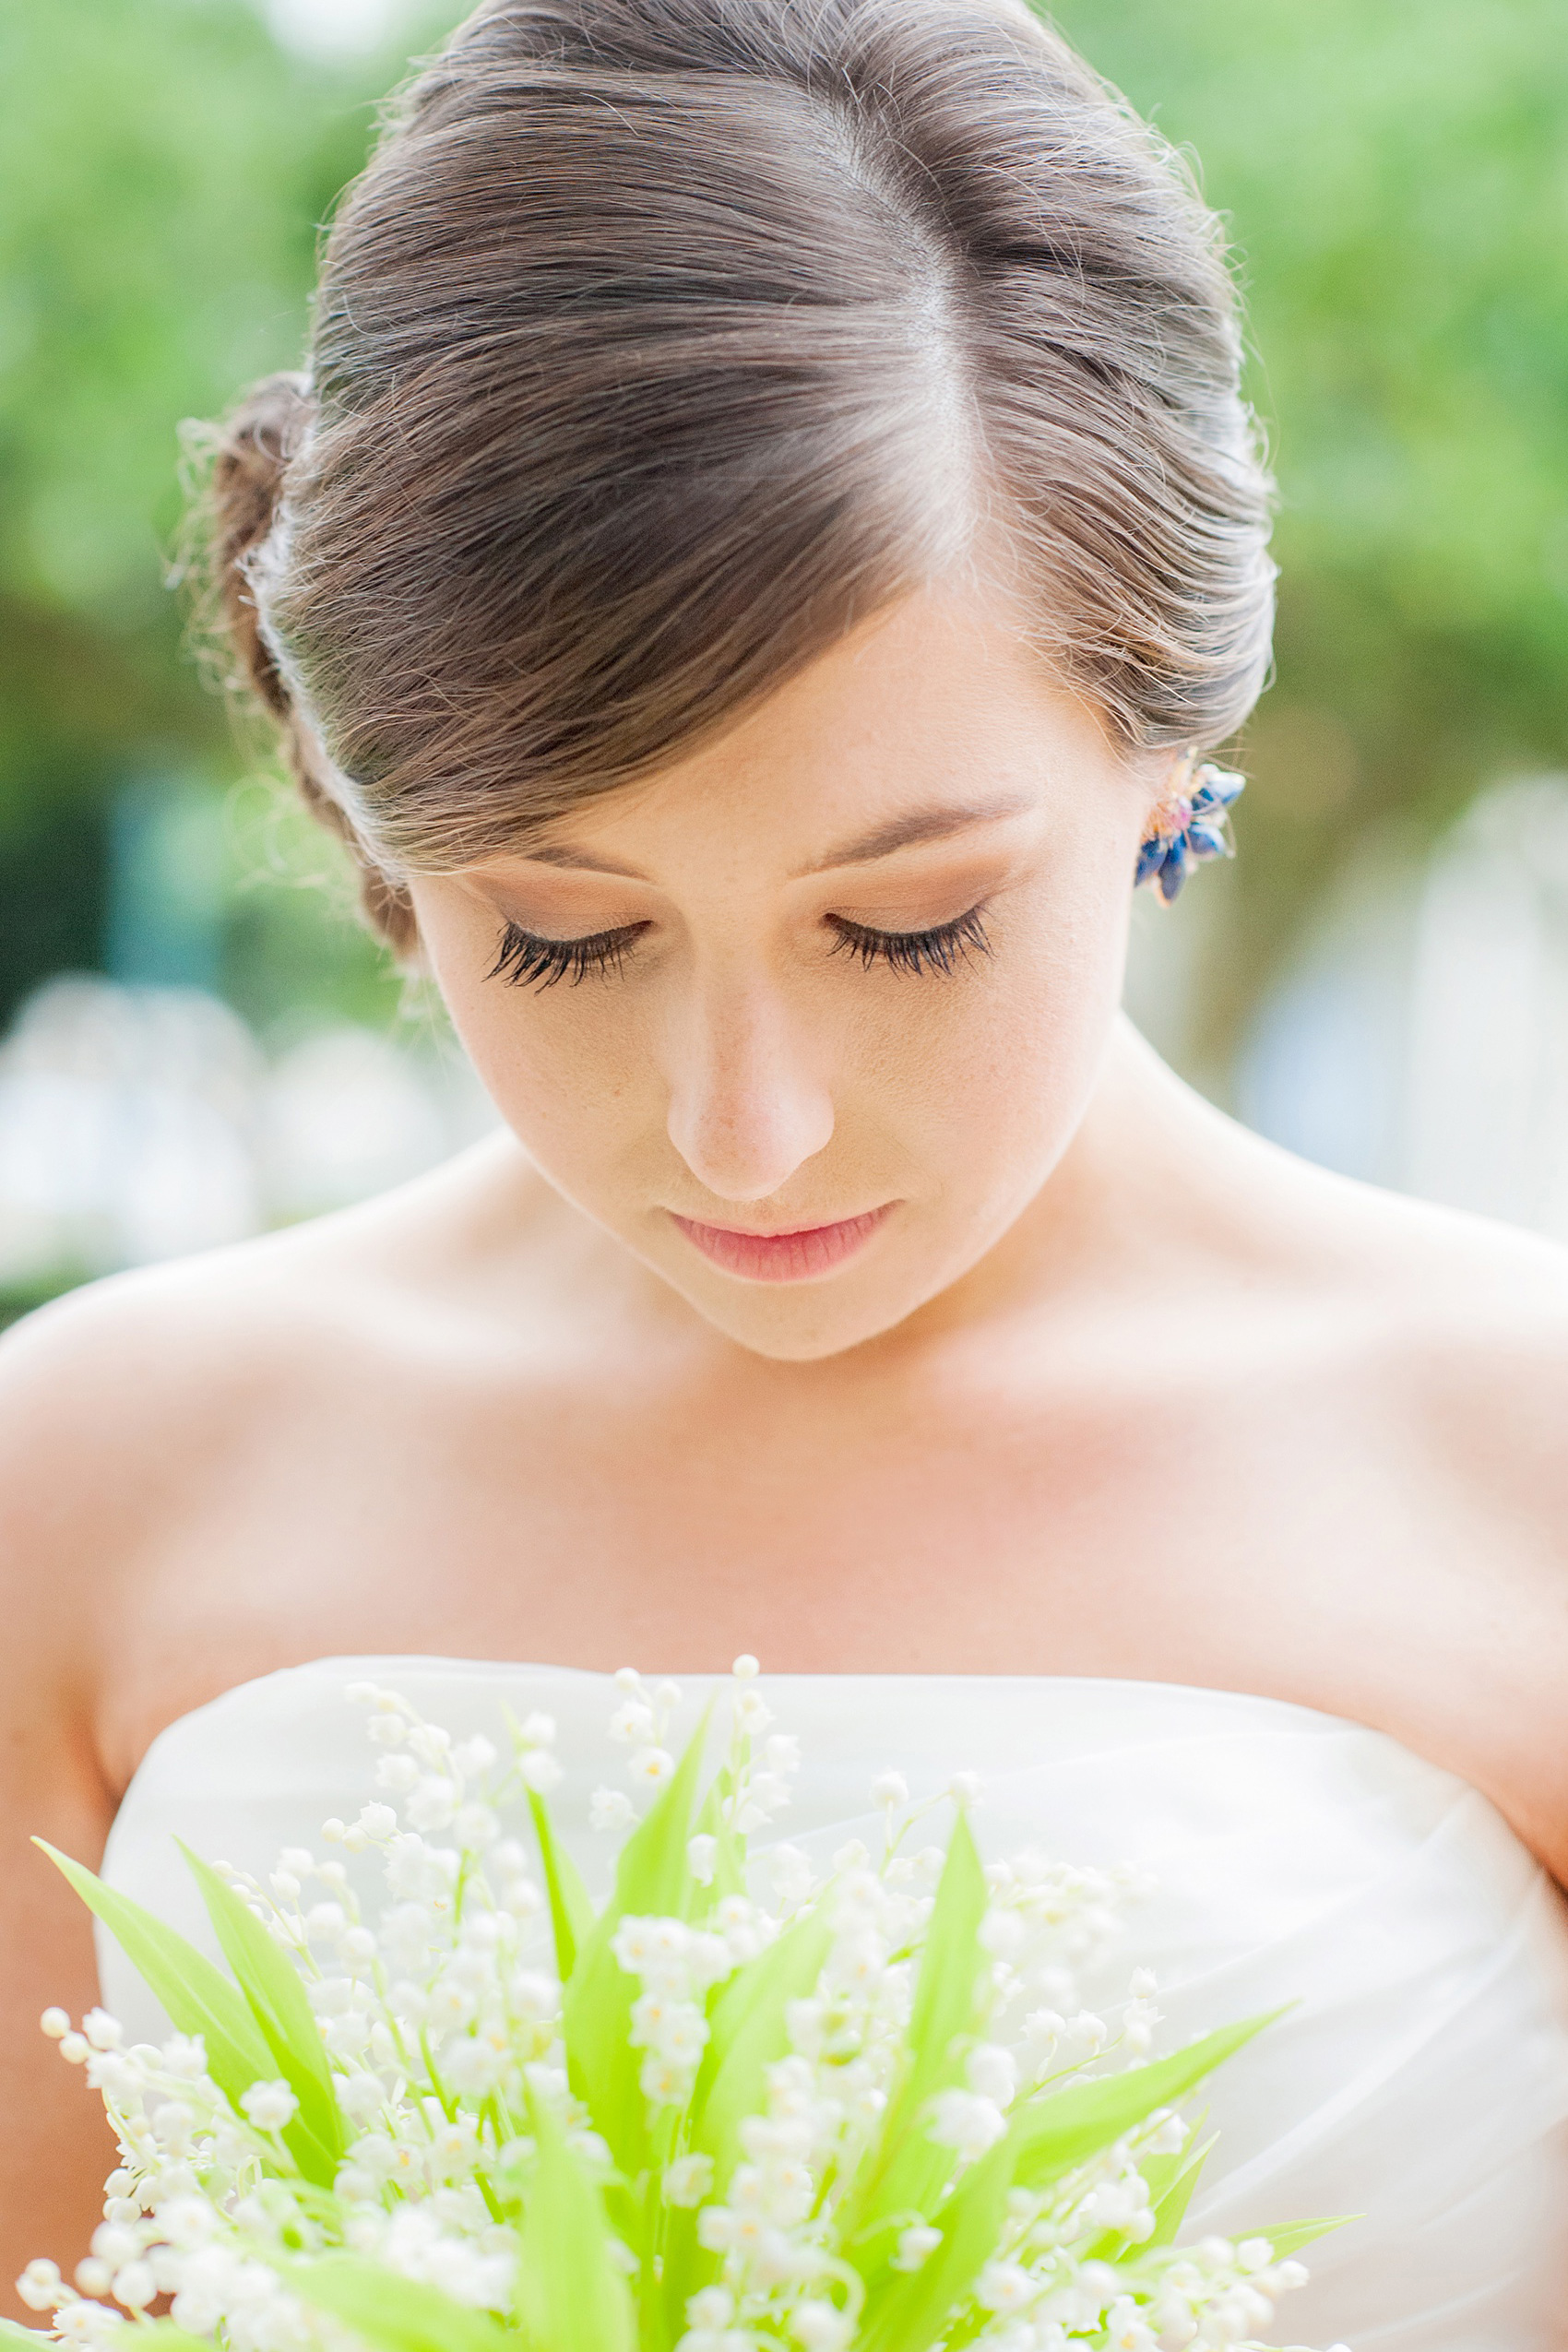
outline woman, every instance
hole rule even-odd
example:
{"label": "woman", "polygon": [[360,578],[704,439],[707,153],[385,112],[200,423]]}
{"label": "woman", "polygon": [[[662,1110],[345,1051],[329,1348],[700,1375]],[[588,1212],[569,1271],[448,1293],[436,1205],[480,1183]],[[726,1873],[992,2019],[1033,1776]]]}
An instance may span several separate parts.
{"label": "woman", "polygon": [[215,477],[219,564],[234,637],[311,801],[359,859],[369,914],[400,956],[434,971],[506,1130],[416,1184],[318,1225],[96,1288],[31,1320],[4,1353],[6,2269],[86,2239],[105,2158],[88,2096],[36,2034],[40,2008],[96,1994],[83,1915],[23,1841],[36,1830],[113,1876],[163,1904],[170,1830],[255,1867],[355,1795],[340,1660],[395,1657],[438,1719],[523,1696],[589,1718],[623,1661],[702,1679],[755,1650],[824,1766],[818,1834],[864,1807],[863,1761],[991,1771],[994,1815],[1086,1859],[1136,1849],[1170,1884],[1148,1922],[1181,2030],[1299,1993],[1304,2002],[1216,2093],[1225,2140],[1209,2226],[1354,2207],[1367,2217],[1324,2246],[1291,2332],[1431,2352],[1538,2352],[1562,2342],[1568,2214],[1568,1932],[1546,1872],[1566,1871],[1568,1277],[1551,1247],[1326,1176],[1247,1135],[1175,1081],[1117,1014],[1133,873],[1220,846],[1197,763],[1246,719],[1267,662],[1266,493],[1237,383],[1239,339],[1215,228],[1170,157],[1053,37],[1000,0],[496,0],[417,80],[328,241],[308,376],[262,386],[221,437]]}

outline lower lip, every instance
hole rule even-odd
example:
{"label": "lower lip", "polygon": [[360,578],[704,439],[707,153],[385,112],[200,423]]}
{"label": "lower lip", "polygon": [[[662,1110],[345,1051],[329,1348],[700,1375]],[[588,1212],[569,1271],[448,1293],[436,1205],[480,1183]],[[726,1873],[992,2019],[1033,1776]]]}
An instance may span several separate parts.
{"label": "lower lip", "polygon": [[748,1280],[778,1283],[804,1281],[821,1277],[836,1269],[866,1244],[889,1215],[893,1203],[875,1210],[841,1222],[766,1236],[705,1224],[674,1215],[673,1222],[699,1251],[725,1271]]}

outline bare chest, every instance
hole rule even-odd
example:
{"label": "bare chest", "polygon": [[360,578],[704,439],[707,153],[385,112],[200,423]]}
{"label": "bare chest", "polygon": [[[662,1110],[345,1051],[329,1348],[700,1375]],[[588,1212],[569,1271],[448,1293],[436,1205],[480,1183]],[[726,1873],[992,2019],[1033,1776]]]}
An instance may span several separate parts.
{"label": "bare chest", "polygon": [[1472,1705],[1465,1660],[1496,1611],[1495,1532],[1469,1524],[1398,1427],[1307,1383],[1179,1398],[1166,1383],[1103,1384],[1001,1379],[965,1387],[900,1384],[848,1406],[799,1386],[612,1393],[565,1381],[508,1397],[406,1381],[358,1391],[329,1410],[279,1412],[246,1428],[127,1587],[113,1632],[117,1669],[102,1737],[107,1770],[122,1783],[161,1724],[236,1682],[312,1657],[422,1653],[676,1671],[721,1670],[744,1649],[774,1671],[1024,1673],[1111,1676],[1244,1689],[1358,1716],[1466,1769]]}

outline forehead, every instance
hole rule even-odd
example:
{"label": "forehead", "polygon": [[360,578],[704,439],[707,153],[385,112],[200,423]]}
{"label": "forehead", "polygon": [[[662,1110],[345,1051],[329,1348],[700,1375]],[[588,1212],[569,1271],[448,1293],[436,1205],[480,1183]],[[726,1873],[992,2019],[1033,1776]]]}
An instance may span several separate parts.
{"label": "forehead", "polygon": [[1114,766],[1116,756],[1096,715],[1056,679],[1004,598],[978,588],[930,588],[909,597],[830,648],[729,729],[646,781],[591,802],[560,820],[530,846],[530,858],[556,866],[640,873],[673,855],[715,854],[728,846],[791,873],[944,837],[983,817],[1019,814],[1092,765]]}

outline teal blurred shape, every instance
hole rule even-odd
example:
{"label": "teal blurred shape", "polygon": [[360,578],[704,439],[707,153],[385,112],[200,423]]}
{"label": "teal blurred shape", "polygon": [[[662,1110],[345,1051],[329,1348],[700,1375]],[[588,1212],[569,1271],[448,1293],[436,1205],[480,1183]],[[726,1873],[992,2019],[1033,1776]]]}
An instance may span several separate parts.
{"label": "teal blurred shape", "polygon": [[103,962],[110,978],[127,985],[195,988],[216,993],[220,984],[226,914],[226,863],[222,802],[210,787],[189,776],[138,775],[125,781],[115,792],[109,817],[110,864]]}

